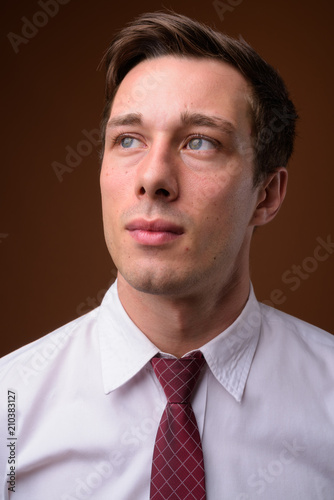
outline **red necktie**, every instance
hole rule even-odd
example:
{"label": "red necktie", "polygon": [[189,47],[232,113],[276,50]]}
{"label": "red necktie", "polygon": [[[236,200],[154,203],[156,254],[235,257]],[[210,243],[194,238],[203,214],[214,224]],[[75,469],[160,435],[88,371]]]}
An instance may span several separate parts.
{"label": "red necktie", "polygon": [[205,489],[204,464],[200,436],[195,416],[189,400],[195,385],[205,361],[201,353],[197,351],[189,357],[177,359],[153,358],[151,362],[156,375],[163,388],[167,398],[167,404],[161,419],[156,438],[152,466],[150,500],[206,500]]}

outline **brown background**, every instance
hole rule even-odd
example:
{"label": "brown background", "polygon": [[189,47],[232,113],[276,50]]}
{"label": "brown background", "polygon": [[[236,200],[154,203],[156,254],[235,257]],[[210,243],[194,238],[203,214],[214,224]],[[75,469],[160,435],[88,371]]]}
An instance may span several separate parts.
{"label": "brown background", "polygon": [[[80,164],[59,181],[52,167],[54,161],[65,164],[67,145],[75,150],[84,138],[83,132],[98,128],[103,102],[104,75],[96,69],[114,31],[138,14],[167,7],[206,22],[236,37],[241,35],[278,69],[287,83],[301,116],[295,153],[290,166],[290,181],[287,199],[277,219],[256,233],[252,251],[252,277],[258,298],[262,300],[275,299],[278,308],[333,332],[334,253],[320,263],[311,258],[320,238],[333,237],[333,117],[333,41],[332,34],[333,4],[328,0],[309,1],[225,0],[234,7],[220,19],[211,1],[172,0],[163,4],[154,0],[116,2],[104,0],[84,1],[70,0],[25,43],[20,44],[15,52],[7,36],[9,32],[22,36],[23,17],[43,24],[45,17],[36,15],[41,8],[37,1],[3,0],[0,6],[2,59],[2,134],[0,196],[0,257],[2,269],[1,294],[1,355],[41,336],[94,307],[113,278],[114,271],[103,240],[98,179],[99,163],[96,149],[81,159]],[[306,267],[296,289],[292,291],[293,283],[284,282],[282,276],[293,277],[293,265]]]}

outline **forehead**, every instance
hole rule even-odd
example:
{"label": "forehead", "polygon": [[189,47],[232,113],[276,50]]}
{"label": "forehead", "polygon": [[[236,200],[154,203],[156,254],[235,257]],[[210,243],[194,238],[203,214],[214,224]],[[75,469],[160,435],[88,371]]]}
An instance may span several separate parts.
{"label": "forehead", "polygon": [[111,116],[126,113],[142,113],[144,117],[149,116],[157,118],[166,123],[187,112],[205,113],[219,116],[229,121],[236,127],[243,121],[250,123],[250,112],[249,99],[250,91],[248,83],[238,70],[226,63],[212,59],[202,58],[192,58],[168,56],[143,61],[130,70],[121,83],[116,93],[111,110]]}

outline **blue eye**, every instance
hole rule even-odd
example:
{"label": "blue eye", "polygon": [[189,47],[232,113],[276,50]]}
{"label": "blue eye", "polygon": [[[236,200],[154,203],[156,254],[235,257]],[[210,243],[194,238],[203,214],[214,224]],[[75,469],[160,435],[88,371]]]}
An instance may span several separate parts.
{"label": "blue eye", "polygon": [[131,147],[133,143],[133,139],[130,137],[126,137],[121,139],[120,143],[123,148],[129,148]]}
{"label": "blue eye", "polygon": [[187,145],[187,149],[196,150],[194,151],[201,150],[207,150],[214,149],[214,145],[211,141],[198,137],[190,140]]}
{"label": "blue eye", "polygon": [[131,149],[129,148],[139,147],[141,143],[139,140],[132,137],[123,137],[120,141],[121,146],[125,149]]}

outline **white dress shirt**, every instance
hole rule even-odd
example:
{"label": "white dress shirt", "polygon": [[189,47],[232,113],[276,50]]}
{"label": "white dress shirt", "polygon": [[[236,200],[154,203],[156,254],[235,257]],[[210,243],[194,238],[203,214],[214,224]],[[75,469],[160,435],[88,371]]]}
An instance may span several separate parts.
{"label": "white dress shirt", "polygon": [[[0,360],[1,405],[0,496],[5,500],[149,500],[152,455],[158,426],[166,401],[164,393],[152,370],[150,360],[159,351],[128,317],[121,304],[115,283],[107,293],[100,307],[37,341],[14,352]],[[334,338],[329,334],[302,321],[258,303],[251,289],[248,302],[241,314],[229,328],[201,348],[207,363],[193,395],[192,404],[201,435],[206,473],[207,500],[334,500]],[[9,436],[7,412],[8,390],[15,400],[15,428],[14,435]],[[8,490],[10,477],[15,485],[15,492]]]}

